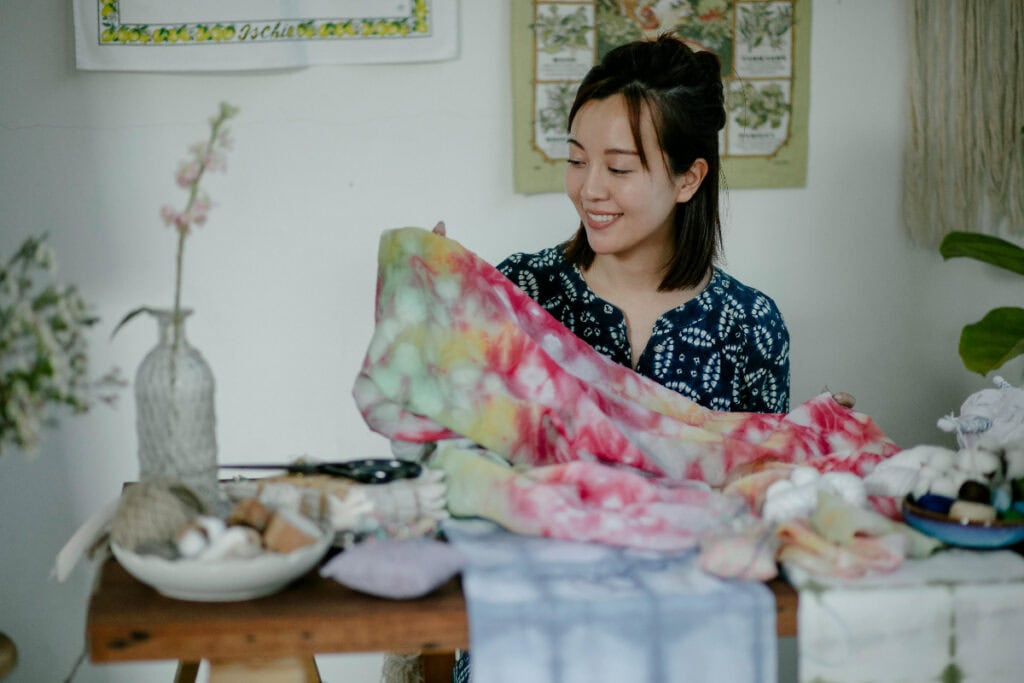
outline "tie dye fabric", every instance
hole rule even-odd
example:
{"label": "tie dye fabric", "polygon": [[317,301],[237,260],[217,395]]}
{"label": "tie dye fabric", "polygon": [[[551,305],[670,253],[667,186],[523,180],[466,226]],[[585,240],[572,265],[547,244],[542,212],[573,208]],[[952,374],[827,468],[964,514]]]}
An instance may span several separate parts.
{"label": "tie dye fabric", "polygon": [[[465,438],[517,466],[506,475],[481,467],[449,467],[449,507],[465,514],[481,514],[513,529],[573,540],[594,540],[645,547],[686,547],[694,543],[695,530],[685,521],[621,530],[628,502],[647,506],[648,515],[670,518],[671,494],[660,489],[686,478],[721,487],[731,473],[759,462],[808,463],[823,471],[839,469],[865,475],[878,461],[899,450],[870,418],[841,405],[823,393],[786,414],[720,412],[707,409],[603,356],[574,335],[496,269],[452,240],[415,227],[384,232],[381,239],[375,330],[353,393],[368,426],[393,440],[418,443]],[[706,515],[720,515],[723,509],[708,494],[698,503],[696,494],[686,490],[688,511],[704,507]],[[522,504],[541,491],[556,492],[557,503],[545,506]],[[591,522],[581,521],[577,513],[598,510]],[[487,490],[482,483],[510,479]]]}

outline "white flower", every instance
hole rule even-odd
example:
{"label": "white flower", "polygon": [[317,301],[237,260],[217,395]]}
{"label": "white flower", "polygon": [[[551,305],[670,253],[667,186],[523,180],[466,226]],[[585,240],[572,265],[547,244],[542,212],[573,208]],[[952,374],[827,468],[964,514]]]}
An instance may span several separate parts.
{"label": "white flower", "polygon": [[13,447],[29,452],[37,446],[44,427],[55,422],[55,409],[62,407],[80,413],[89,407],[96,389],[124,384],[117,375],[109,375],[97,384],[88,379],[88,352],[84,331],[96,322],[85,302],[73,287],[61,286],[54,282],[56,267],[54,255],[43,237],[27,239],[13,257],[0,266],[0,454]]}

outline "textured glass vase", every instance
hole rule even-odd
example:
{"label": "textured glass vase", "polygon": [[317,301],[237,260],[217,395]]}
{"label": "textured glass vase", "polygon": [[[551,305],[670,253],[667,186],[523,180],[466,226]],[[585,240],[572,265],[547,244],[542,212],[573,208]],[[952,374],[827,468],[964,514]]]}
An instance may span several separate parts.
{"label": "textured glass vase", "polygon": [[144,358],[137,371],[134,385],[137,415],[138,454],[141,481],[169,478],[185,482],[212,504],[217,500],[217,451],[215,431],[214,392],[215,386],[212,370],[200,352],[189,344],[185,337],[184,322],[190,311],[181,311],[181,333],[176,347],[174,337],[173,312],[169,310],[148,310],[156,318],[159,329],[159,342]]}

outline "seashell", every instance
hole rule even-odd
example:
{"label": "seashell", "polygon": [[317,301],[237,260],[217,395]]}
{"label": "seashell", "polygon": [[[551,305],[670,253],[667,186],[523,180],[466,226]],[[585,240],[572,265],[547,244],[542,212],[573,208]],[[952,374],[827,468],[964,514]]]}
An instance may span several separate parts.
{"label": "seashell", "polygon": [[222,535],[226,529],[225,521],[217,517],[206,515],[199,515],[195,519],[179,528],[175,535],[175,545],[179,555],[186,558],[197,557],[211,545],[212,541]]}
{"label": "seashell", "polygon": [[210,561],[234,558],[251,558],[261,553],[263,544],[259,532],[249,527],[241,526],[226,527],[223,532],[216,536],[211,538],[206,548],[196,556],[196,560]]}
{"label": "seashell", "polygon": [[206,531],[200,525],[190,522],[182,527],[176,532],[175,545],[179,555],[185,558],[193,558],[197,556],[207,548],[209,544],[209,538]]}
{"label": "seashell", "polygon": [[852,409],[857,401],[851,393],[839,391],[841,392],[836,392],[831,395],[833,400],[840,405]]}
{"label": "seashell", "polygon": [[167,544],[173,544],[178,529],[205,512],[205,506],[196,492],[180,481],[168,480],[155,480],[135,483],[127,487],[121,497],[111,523],[110,533],[112,542],[132,552],[140,552],[147,547],[152,549]]}

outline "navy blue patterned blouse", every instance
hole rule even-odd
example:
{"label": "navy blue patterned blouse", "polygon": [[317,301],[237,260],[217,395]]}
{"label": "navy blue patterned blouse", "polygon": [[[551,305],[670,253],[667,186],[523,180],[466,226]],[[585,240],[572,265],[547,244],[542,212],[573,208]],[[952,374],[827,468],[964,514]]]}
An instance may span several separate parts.
{"label": "navy blue patterned blouse", "polygon": [[[771,298],[715,268],[709,283],[699,296],[663,314],[656,322],[650,338],[634,370],[710,409],[725,411],[781,413],[789,411],[789,335],[780,312]],[[621,364],[631,367],[631,352],[625,317],[619,308],[593,294],[577,268],[565,261],[563,245],[531,254],[515,253],[497,266],[501,272],[575,334],[590,344],[594,349]]]}

